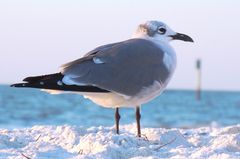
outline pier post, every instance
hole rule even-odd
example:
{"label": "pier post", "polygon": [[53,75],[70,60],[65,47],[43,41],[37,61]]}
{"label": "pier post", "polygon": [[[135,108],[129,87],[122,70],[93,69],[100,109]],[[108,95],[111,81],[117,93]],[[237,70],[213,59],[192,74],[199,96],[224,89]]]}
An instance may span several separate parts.
{"label": "pier post", "polygon": [[201,72],[201,60],[199,59],[197,59],[196,62],[197,78],[197,82],[196,91],[196,100],[200,101],[201,99],[201,77],[202,79],[201,75],[202,77]]}

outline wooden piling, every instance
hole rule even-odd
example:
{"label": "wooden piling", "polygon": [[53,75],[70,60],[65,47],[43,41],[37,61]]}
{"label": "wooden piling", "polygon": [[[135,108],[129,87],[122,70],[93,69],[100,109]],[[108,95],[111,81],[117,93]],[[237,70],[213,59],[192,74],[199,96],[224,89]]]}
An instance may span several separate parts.
{"label": "wooden piling", "polygon": [[202,77],[201,72],[201,60],[199,59],[197,59],[196,62],[197,78],[197,82],[196,91],[196,100],[200,101],[201,99],[201,77],[202,79],[201,75]]}

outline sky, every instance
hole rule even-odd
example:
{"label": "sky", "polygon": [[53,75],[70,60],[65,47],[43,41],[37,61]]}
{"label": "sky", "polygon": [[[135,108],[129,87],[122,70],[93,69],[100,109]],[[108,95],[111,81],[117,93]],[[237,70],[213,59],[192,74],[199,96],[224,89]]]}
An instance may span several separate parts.
{"label": "sky", "polygon": [[20,82],[25,76],[37,75],[58,72],[60,65],[75,59],[79,58],[92,49],[98,46],[109,43],[121,41],[129,39],[139,24],[149,20],[158,20],[167,23],[174,31],[187,34],[193,38],[196,43],[187,43],[179,41],[170,42],[177,54],[178,62],[177,68],[168,88],[175,89],[195,89],[197,75],[195,67],[195,62],[199,57],[202,61],[202,88],[209,90],[240,90],[240,20],[240,0],[203,0],[199,1],[187,0],[170,0],[166,1],[154,0],[123,0],[119,1],[107,0],[96,1],[92,0],[83,1],[75,0],[43,0],[39,1],[27,0],[0,0],[0,83],[10,84],[11,83]]}

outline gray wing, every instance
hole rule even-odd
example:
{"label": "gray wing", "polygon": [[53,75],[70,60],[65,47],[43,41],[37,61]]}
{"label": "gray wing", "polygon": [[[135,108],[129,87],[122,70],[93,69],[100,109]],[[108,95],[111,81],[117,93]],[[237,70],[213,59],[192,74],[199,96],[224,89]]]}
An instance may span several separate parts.
{"label": "gray wing", "polygon": [[78,59],[62,65],[61,68],[64,69],[69,68],[67,67],[72,67],[73,65],[77,65],[84,61],[89,60],[91,60],[95,55],[96,54],[100,54],[98,53],[103,52],[107,50],[112,48],[112,47],[117,45],[123,42],[117,42],[119,43],[114,43],[101,46],[98,47],[87,53],[83,56],[83,58]]}
{"label": "gray wing", "polygon": [[[131,39],[119,43],[111,44],[100,47],[90,52],[82,58],[64,65],[63,66],[61,72],[65,77],[69,78],[73,83],[79,85],[83,84],[96,86],[103,89],[116,92],[124,95],[133,96],[138,93],[144,88],[152,85],[154,81],[158,81],[163,84],[168,78],[170,73],[169,72],[163,61],[164,52],[158,47],[153,43],[149,41],[141,39]],[[100,61],[98,64],[94,59]]]}

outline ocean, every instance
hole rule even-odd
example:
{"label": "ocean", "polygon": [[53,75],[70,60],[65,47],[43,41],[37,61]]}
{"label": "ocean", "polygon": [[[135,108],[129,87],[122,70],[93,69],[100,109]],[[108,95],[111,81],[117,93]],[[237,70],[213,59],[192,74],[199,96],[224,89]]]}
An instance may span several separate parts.
{"label": "ocean", "polygon": [[[51,95],[45,92],[40,91],[36,89],[26,89],[12,88],[6,85],[0,85],[0,128],[15,128],[30,127],[36,125],[75,125],[87,127],[94,126],[114,126],[114,109],[103,108],[97,105],[77,94],[69,94]],[[202,101],[195,101],[195,92],[188,90],[166,90],[163,94],[152,101],[142,106],[141,111],[142,115],[141,122],[142,127],[160,127],[171,128],[175,127],[180,128],[193,128],[212,125],[217,126],[226,126],[240,123],[240,92],[216,91],[202,91]],[[130,108],[120,108],[121,119],[120,124],[130,124],[135,123],[135,110]]]}

